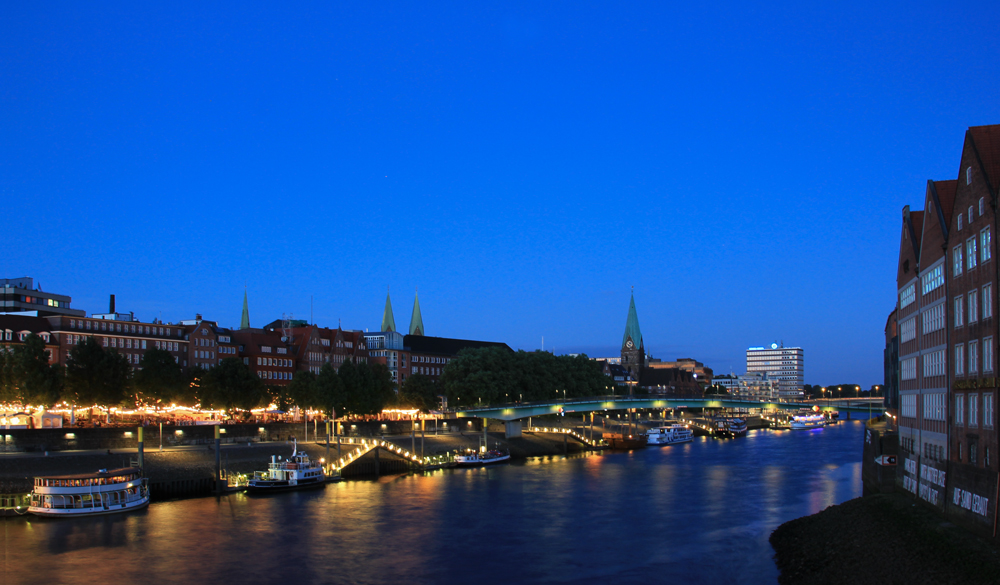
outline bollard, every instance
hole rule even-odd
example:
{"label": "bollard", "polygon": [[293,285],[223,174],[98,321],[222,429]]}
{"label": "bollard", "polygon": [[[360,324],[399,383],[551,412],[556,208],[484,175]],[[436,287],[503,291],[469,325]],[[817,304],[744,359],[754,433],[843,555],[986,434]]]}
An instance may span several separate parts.
{"label": "bollard", "polygon": [[140,471],[144,477],[144,437],[143,432],[144,430],[142,426],[138,426],[138,459]]}
{"label": "bollard", "polygon": [[218,495],[222,493],[221,476],[221,454],[220,456],[221,448],[220,425],[214,425],[215,447],[215,491]]}

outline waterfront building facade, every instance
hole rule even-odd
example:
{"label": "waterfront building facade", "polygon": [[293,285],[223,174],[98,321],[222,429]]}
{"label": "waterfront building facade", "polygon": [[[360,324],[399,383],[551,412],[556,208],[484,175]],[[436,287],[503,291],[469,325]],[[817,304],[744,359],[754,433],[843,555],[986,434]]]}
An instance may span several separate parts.
{"label": "waterfront building facade", "polygon": [[803,395],[804,379],[804,350],[799,347],[786,347],[782,344],[772,343],[770,347],[751,347],[746,350],[746,374],[757,373],[766,373],[769,379],[777,381],[779,398],[789,400],[801,399]]}
{"label": "waterfront building facade", "polygon": [[[996,375],[998,326],[996,290],[999,284],[994,233],[997,228],[997,187],[1000,183],[1000,126],[970,127],[965,136],[958,180],[927,181],[922,212],[903,207],[897,275],[897,305],[886,324],[886,401],[891,413],[893,406],[893,376],[898,376],[899,465],[896,486],[966,525],[983,529],[995,526],[998,477],[996,400],[999,386]],[[897,353],[896,364],[889,363]]]}

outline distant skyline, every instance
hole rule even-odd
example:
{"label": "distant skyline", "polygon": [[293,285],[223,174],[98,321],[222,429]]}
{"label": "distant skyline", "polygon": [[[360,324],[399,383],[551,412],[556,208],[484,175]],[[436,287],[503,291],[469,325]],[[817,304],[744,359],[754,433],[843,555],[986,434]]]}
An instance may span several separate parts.
{"label": "distant skyline", "polygon": [[174,322],[201,314],[226,326],[238,327],[246,282],[253,326],[294,313],[321,326],[377,329],[390,286],[399,329],[407,328],[417,286],[427,335],[502,341],[515,348],[574,353],[618,355],[632,285],[647,351],[659,359],[695,358],[720,373],[744,371],[746,348],[777,342],[804,348],[806,384],[881,384],[884,321],[893,308],[901,207],[920,208],[928,179],[956,179],[964,131],[971,125],[998,123],[997,38],[988,24],[999,21],[1000,7],[983,1],[958,5],[857,2],[813,7],[791,2],[765,6],[569,3],[504,5],[310,4],[292,6],[118,5],[105,6],[6,4],[0,11],[0,195],[7,229],[0,278],[34,277],[47,290],[72,295],[75,307],[101,313],[114,293],[119,310]]}

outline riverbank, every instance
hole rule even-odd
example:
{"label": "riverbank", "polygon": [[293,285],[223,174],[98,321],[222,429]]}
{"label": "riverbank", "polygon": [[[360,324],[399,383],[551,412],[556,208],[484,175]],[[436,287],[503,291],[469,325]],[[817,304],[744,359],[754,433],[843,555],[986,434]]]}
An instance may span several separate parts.
{"label": "riverbank", "polygon": [[818,513],[784,523],[771,534],[770,541],[775,551],[775,562],[781,573],[778,581],[783,585],[816,585],[848,582],[860,584],[917,583],[979,584],[1000,582],[1000,551],[997,546],[941,519],[937,514],[913,502],[912,497],[891,493],[864,496],[828,508]]}
{"label": "riverbank", "polygon": [[[97,470],[128,466],[137,453],[134,449],[117,449],[111,454],[96,451],[52,453],[50,457],[39,453],[0,454],[0,493],[26,493],[32,489],[33,478],[40,476],[91,473]],[[215,454],[210,445],[166,448],[162,451],[147,448],[144,455],[146,472],[155,499],[185,495],[200,495],[209,493],[215,466]],[[283,458],[291,455],[291,443],[276,441],[245,444],[223,444],[221,451],[221,464],[227,472],[250,474],[254,471],[265,469],[272,455]],[[572,437],[565,441],[560,435],[526,434],[520,438],[504,439],[502,433],[490,432],[490,446],[509,450],[512,459],[580,452],[586,448]],[[483,435],[475,432],[425,436],[422,450],[420,435],[415,436],[416,452],[430,456],[479,446]],[[297,448],[305,451],[315,460],[326,457],[326,443],[300,443]],[[409,451],[413,442],[410,436],[398,435],[385,439]],[[392,467],[393,455],[383,454],[382,465]],[[331,443],[330,458],[337,458],[337,443]],[[184,490],[168,489],[174,482],[183,482]],[[344,455],[355,447],[346,443],[341,449]],[[374,458],[370,454],[364,462]]]}

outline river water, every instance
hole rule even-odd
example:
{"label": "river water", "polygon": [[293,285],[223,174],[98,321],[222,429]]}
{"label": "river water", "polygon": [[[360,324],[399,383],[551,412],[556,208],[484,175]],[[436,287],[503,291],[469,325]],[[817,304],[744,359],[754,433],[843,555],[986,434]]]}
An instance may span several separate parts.
{"label": "river water", "polygon": [[862,422],[846,421],[835,426],[813,431],[750,431],[746,437],[730,441],[696,437],[694,443],[633,451],[538,458],[485,469],[448,470],[332,484],[319,491],[250,497],[243,494],[151,504],[147,510],[125,515],[65,520],[13,517],[3,521],[3,583],[277,583],[614,583],[775,583],[778,575],[768,537],[779,524],[861,495]]}

